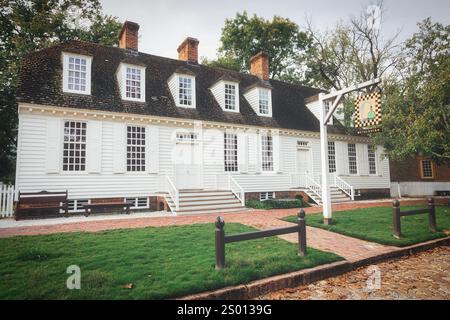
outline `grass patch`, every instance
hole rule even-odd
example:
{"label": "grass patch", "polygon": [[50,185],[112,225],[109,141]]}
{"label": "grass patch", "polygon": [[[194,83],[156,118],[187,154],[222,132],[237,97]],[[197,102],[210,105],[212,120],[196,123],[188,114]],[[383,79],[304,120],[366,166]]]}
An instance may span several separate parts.
{"label": "grass patch", "polygon": [[[214,230],[213,224],[199,224],[186,226],[116,230],[94,233],[72,233],[0,239],[0,299],[151,299],[172,298],[194,293],[247,282],[257,279],[336,261],[342,259],[336,255],[309,248],[307,257],[298,257],[296,253],[297,246],[276,237],[233,243],[226,246],[226,255],[227,269],[215,271]],[[65,285],[69,275],[66,271],[69,265],[78,265],[81,269],[81,290],[68,290]],[[254,230],[244,225],[231,223],[226,225],[227,234],[244,232]],[[125,288],[125,284],[134,284],[132,289]]]}
{"label": "grass patch", "polygon": [[[307,225],[324,229],[349,236],[382,244],[397,246],[406,246],[446,236],[443,230],[450,228],[450,207],[436,207],[436,216],[438,232],[432,234],[428,228],[428,215],[424,214],[404,217],[401,218],[401,227],[402,235],[401,239],[394,238],[392,234],[392,207],[377,207],[358,209],[346,211],[333,212],[333,224],[330,226],[323,224],[323,215],[320,213],[306,216],[306,221]],[[296,215],[283,218],[283,220],[295,223],[297,219]],[[414,209],[423,208],[423,206],[403,206],[402,211]]]}
{"label": "grass patch", "polygon": [[250,200],[246,201],[246,207],[265,210],[276,209],[283,209],[294,208],[309,207],[309,205],[304,202],[303,199],[285,200],[279,200],[273,199],[275,200],[269,200],[262,201],[256,200]]}

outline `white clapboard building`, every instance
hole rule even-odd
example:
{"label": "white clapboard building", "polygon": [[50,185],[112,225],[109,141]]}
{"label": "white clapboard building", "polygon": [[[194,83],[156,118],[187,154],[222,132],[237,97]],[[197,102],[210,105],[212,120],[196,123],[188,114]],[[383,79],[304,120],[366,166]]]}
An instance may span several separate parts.
{"label": "white clapboard building", "polygon": [[[264,52],[252,57],[250,74],[205,66],[198,63],[198,40],[188,37],[178,48],[179,60],[171,59],[138,52],[137,42],[139,25],[126,21],[121,34],[118,48],[80,41],[69,41],[28,55],[24,60],[17,94],[19,121],[16,180],[17,190],[24,192],[68,190],[71,210],[81,210],[83,202],[101,199],[131,200],[136,208],[160,209],[164,203],[176,214],[223,212],[241,210],[246,199],[291,198],[298,194],[307,194],[320,205],[320,151],[317,95],[322,90],[269,79],[269,58]],[[328,128],[329,139],[328,154],[333,201],[347,201],[358,195],[364,197],[390,195],[389,161],[383,157],[383,147],[373,145],[367,137],[346,135],[335,117]]]}

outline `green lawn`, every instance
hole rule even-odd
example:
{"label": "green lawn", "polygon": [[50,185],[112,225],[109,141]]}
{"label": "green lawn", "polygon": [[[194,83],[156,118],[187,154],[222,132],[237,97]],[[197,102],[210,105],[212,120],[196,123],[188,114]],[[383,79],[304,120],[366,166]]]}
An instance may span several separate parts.
{"label": "green lawn", "polygon": [[[73,233],[0,239],[0,299],[147,299],[170,298],[241,283],[246,283],[253,280],[340,260],[336,255],[308,248],[308,256],[301,258],[296,255],[297,246],[275,237],[229,244],[226,248],[227,269],[215,271],[214,234],[214,224],[200,224],[198,225],[118,230],[95,233]],[[81,269],[81,290],[67,290],[66,285],[66,268],[71,265],[78,265]],[[254,230],[243,225],[230,223],[225,226],[227,234]],[[123,285],[133,283],[133,289],[126,289]]]}
{"label": "green lawn", "polygon": [[[436,207],[436,216],[438,231],[440,232],[431,233],[428,228],[428,214],[401,217],[401,223],[402,239],[397,239],[392,236],[392,207],[374,207],[368,208],[337,212],[333,212],[333,224],[330,226],[323,224],[323,217],[322,213],[305,216],[307,225],[320,228],[361,239],[388,245],[401,246],[405,246],[446,236],[443,230],[450,228],[450,207]],[[293,215],[282,219],[291,222],[296,222],[297,218]],[[417,207],[418,206],[411,207],[403,206],[401,211],[419,208],[423,208],[425,206]]]}

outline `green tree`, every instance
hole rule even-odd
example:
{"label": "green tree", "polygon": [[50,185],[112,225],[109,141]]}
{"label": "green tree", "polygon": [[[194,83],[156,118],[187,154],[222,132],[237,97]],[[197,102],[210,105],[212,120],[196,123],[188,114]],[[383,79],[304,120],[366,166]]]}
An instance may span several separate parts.
{"label": "green tree", "polygon": [[439,162],[450,162],[450,58],[449,42],[450,38],[450,26],[437,23],[433,23],[429,17],[419,24],[419,31],[406,41],[403,48],[404,56],[398,66],[404,72],[398,80],[385,84],[384,93],[382,132],[378,133],[374,138],[378,143],[383,144],[389,157],[396,160],[402,160],[419,153]]}
{"label": "green tree", "polygon": [[[330,90],[337,90],[378,77],[388,78],[398,76],[397,63],[399,59],[399,53],[397,40],[398,32],[386,39],[382,35],[384,23],[382,1],[375,5],[369,6],[358,14],[347,21],[338,22],[331,31],[319,32],[313,28],[311,22],[308,23],[308,35],[313,40],[308,52],[297,62],[305,71],[304,83],[313,86]],[[344,124],[349,132],[353,132],[354,95],[347,95],[343,101]],[[369,87],[365,91],[372,91],[374,87]]]}
{"label": "green tree", "polygon": [[226,61],[222,66],[232,66],[233,69],[238,66],[240,71],[245,71],[249,70],[249,62],[251,57],[260,51],[264,51],[269,55],[270,71],[271,78],[281,78],[288,66],[292,65],[295,57],[307,48],[309,40],[305,32],[301,32],[297,24],[286,18],[274,16],[272,20],[267,20],[255,15],[250,18],[245,10],[243,13],[237,13],[235,18],[226,20],[222,32],[218,63]]}
{"label": "green tree", "polygon": [[216,59],[210,60],[205,57],[202,57],[201,62],[201,64],[206,65],[212,67],[216,67],[223,68],[236,71],[241,71],[241,66],[238,59],[229,55],[228,56],[224,55],[219,55]]}
{"label": "green tree", "polygon": [[17,130],[17,105],[15,99],[16,86],[22,58],[28,53],[45,48],[57,43],[73,39],[77,39],[102,43],[108,45],[116,44],[121,25],[117,18],[105,15],[101,12],[101,6],[98,0],[18,0],[14,1],[0,0],[0,180],[13,180],[15,164],[15,154]]}

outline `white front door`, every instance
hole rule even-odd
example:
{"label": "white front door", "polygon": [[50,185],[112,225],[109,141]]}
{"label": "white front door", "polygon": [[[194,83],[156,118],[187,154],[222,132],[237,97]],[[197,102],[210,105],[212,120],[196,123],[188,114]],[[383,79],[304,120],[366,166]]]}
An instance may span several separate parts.
{"label": "white front door", "polygon": [[298,149],[297,152],[297,172],[300,173],[310,173],[311,171],[311,154],[309,149]]}
{"label": "white front door", "polygon": [[177,143],[175,151],[175,184],[178,189],[197,189],[202,187],[201,178],[201,154],[200,149],[198,144],[181,143]]}

